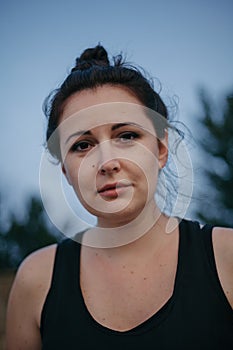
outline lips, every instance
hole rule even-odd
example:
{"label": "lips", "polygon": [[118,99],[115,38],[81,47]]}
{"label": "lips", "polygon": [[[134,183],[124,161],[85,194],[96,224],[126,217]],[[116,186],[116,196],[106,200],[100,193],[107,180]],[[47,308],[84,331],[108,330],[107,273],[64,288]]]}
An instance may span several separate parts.
{"label": "lips", "polygon": [[117,182],[109,184],[104,185],[104,186],[97,190],[98,193],[103,196],[108,196],[113,197],[111,196],[117,197],[120,191],[120,190],[130,186],[131,185],[128,181],[126,182]]}

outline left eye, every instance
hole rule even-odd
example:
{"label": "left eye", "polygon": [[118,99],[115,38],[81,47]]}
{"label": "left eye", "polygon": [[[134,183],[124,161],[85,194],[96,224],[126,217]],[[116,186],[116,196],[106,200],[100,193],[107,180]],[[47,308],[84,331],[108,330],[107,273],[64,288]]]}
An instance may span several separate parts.
{"label": "left eye", "polygon": [[123,132],[125,133],[121,133],[118,137],[118,140],[119,138],[121,142],[129,142],[134,140],[140,136],[137,133],[133,132]]}
{"label": "left eye", "polygon": [[86,141],[80,141],[75,143],[74,142],[74,146],[73,144],[72,146],[70,150],[72,151],[70,152],[84,152],[89,150],[92,146],[90,142]]}

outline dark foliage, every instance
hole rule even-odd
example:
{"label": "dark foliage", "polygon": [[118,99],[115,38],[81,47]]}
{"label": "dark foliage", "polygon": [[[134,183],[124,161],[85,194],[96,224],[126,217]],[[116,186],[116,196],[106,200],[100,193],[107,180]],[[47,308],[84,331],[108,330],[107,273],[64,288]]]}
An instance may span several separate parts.
{"label": "dark foliage", "polygon": [[59,233],[49,227],[41,201],[37,197],[33,197],[28,201],[27,210],[27,214],[21,222],[15,215],[11,214],[9,228],[4,232],[1,228],[0,237],[0,269],[16,268],[26,256],[35,250],[56,242],[59,241],[60,237]]}
{"label": "dark foliage", "polygon": [[[200,208],[198,208],[197,215],[200,220],[207,223],[212,223],[219,226],[233,227],[233,93],[228,95],[225,99],[223,106],[219,112],[219,106],[215,103],[207,96],[206,92],[202,90],[200,96],[204,114],[201,121],[202,129],[200,142],[201,146],[205,153],[204,160],[205,160],[203,173],[206,186],[203,183],[203,188]],[[208,192],[204,192],[208,187]]]}

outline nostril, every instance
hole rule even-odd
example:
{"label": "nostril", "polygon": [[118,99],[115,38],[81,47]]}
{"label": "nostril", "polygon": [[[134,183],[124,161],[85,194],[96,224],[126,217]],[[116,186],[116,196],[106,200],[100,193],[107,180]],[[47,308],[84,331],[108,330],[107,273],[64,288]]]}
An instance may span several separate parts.
{"label": "nostril", "polygon": [[116,159],[112,159],[108,161],[101,165],[99,170],[101,174],[111,173],[120,171],[120,164],[118,160]]}

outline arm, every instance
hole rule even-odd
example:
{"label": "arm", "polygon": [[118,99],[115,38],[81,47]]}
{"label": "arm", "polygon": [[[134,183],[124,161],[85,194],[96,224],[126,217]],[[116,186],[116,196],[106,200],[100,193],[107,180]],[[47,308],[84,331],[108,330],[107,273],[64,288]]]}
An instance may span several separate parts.
{"label": "arm", "polygon": [[220,281],[226,296],[233,309],[233,229],[217,227],[213,229],[213,245],[216,264],[217,269]]}
{"label": "arm", "polygon": [[40,317],[44,302],[49,289],[52,273],[53,263],[55,252],[55,246],[49,246],[51,247],[44,248],[32,254],[23,262],[18,271],[10,293],[7,312],[6,333],[6,350],[37,350],[41,349],[40,324]]}

